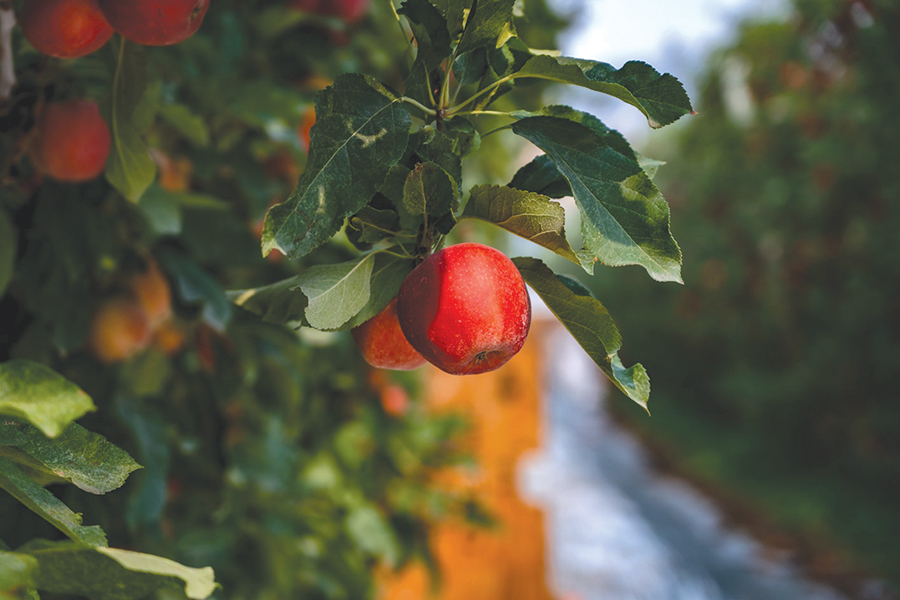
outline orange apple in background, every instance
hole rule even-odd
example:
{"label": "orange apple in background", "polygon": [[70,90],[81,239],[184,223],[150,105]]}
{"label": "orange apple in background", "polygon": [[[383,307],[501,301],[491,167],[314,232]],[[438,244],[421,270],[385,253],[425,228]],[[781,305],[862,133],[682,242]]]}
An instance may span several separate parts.
{"label": "orange apple in background", "polygon": [[407,413],[409,406],[409,396],[405,388],[396,384],[389,384],[380,390],[380,398],[383,410],[388,414],[395,417],[401,417]]}
{"label": "orange apple in background", "polygon": [[93,179],[103,171],[110,149],[111,138],[108,126],[100,115],[98,105],[91,100],[73,100],[47,104],[36,123],[37,130],[28,149],[39,171],[61,181],[77,182]]}
{"label": "orange apple in background", "polygon": [[123,361],[147,346],[151,340],[152,331],[146,315],[136,300],[125,296],[117,296],[108,299],[99,307],[93,318],[89,335],[89,348],[102,362],[111,363]]}
{"label": "orange apple in background", "polygon": [[161,323],[153,332],[152,343],[166,355],[173,355],[183,347],[186,340],[186,332],[174,319],[170,318]]}
{"label": "orange apple in background", "polygon": [[401,330],[397,315],[397,301],[395,297],[383,310],[374,317],[351,330],[351,335],[368,363],[373,366],[379,368],[397,370],[413,370],[425,364],[425,358],[410,345]]}
{"label": "orange apple in background", "polygon": [[146,270],[130,279],[129,286],[139,305],[144,312],[151,328],[156,328],[172,316],[171,292],[169,284],[154,258],[146,257]]}
{"label": "orange apple in background", "polygon": [[92,53],[104,45],[113,34],[113,30],[100,9],[97,0],[26,0],[17,19],[25,37],[35,49],[44,54],[60,58],[76,58]]}
{"label": "orange apple in background", "polygon": [[98,0],[100,7],[114,30],[130,40],[143,45],[158,46],[175,44],[188,38],[198,30],[209,7],[210,0]]}
{"label": "orange apple in background", "polygon": [[293,8],[318,15],[336,17],[348,23],[353,23],[360,19],[368,12],[369,8],[370,0],[293,0],[290,4]]}
{"label": "orange apple in background", "polygon": [[458,375],[483,373],[499,368],[521,349],[529,331],[531,319],[531,304],[524,281],[512,261],[498,250],[481,244],[463,243],[444,248],[431,255],[406,277],[398,294],[397,314],[402,330],[410,344],[431,363],[449,373]]}

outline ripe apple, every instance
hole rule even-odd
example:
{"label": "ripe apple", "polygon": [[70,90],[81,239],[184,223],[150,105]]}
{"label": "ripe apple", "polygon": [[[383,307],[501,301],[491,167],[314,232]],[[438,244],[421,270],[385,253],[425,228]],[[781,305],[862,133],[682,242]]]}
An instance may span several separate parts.
{"label": "ripe apple", "polygon": [[89,347],[100,360],[107,363],[121,362],[147,346],[151,340],[152,330],[143,309],[134,299],[126,296],[116,296],[105,301],[95,313],[91,326],[89,337]]}
{"label": "ripe apple", "polygon": [[291,6],[296,9],[315,14],[336,17],[348,23],[353,23],[360,19],[368,12],[370,0],[292,0]]}
{"label": "ripe apple", "polygon": [[447,247],[431,255],[408,275],[401,286],[398,298],[397,313],[402,330],[410,344],[430,362],[446,372],[459,375],[484,373],[499,368],[521,349],[529,330],[531,319],[531,305],[524,281],[512,261],[498,250],[481,244],[464,243]]}
{"label": "ripe apple", "polygon": [[146,262],[146,270],[130,279],[130,289],[145,314],[151,328],[155,329],[172,315],[171,292],[169,284],[153,257],[147,257]]}
{"label": "ripe apple", "polygon": [[182,41],[194,34],[200,26],[209,6],[210,0],[98,0],[100,6],[113,29],[132,41],[140,44],[154,46],[171,45]]}
{"label": "ripe apple", "polygon": [[35,49],[44,54],[61,58],[77,58],[93,52],[103,46],[113,34],[113,30],[95,0],[26,0],[19,15],[18,19],[25,37]]}
{"label": "ripe apple", "polygon": [[410,345],[401,330],[397,315],[397,298],[394,298],[382,311],[372,318],[351,330],[351,335],[368,363],[373,366],[379,368],[397,370],[413,370],[425,364],[425,358]]}
{"label": "ripe apple", "polygon": [[38,170],[58,180],[75,182],[93,179],[103,171],[110,149],[111,138],[108,126],[100,115],[97,103],[89,100],[74,100],[48,104],[40,115],[35,136],[31,141],[30,152]]}

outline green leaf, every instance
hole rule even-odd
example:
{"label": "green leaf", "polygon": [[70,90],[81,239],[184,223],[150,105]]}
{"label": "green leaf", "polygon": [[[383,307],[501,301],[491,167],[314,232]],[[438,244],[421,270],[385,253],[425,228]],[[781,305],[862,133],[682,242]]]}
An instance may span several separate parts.
{"label": "green leaf", "polygon": [[[444,134],[452,140],[452,152],[461,158],[465,158],[479,149],[481,144],[481,139],[480,135],[472,122],[464,117],[456,116],[444,122],[445,129]],[[453,173],[447,166],[439,162],[436,158],[430,157],[429,159],[440,164],[449,172]],[[461,174],[456,180],[461,184]]]}
{"label": "green leaf", "polygon": [[417,55],[409,75],[405,79],[404,84],[408,94],[422,102],[429,103],[429,89],[431,72],[440,66],[441,62],[451,54],[450,36],[446,20],[436,8],[426,0],[406,0],[396,12],[407,18],[416,41]]}
{"label": "green leaf", "polygon": [[671,74],[661,74],[648,64],[638,61],[629,61],[619,70],[606,63],[583,59],[541,55],[531,58],[513,77],[533,77],[580,86],[615,97],[637,108],[646,116],[651,127],[656,128],[672,123],[684,115],[692,112],[690,101],[681,83]]}
{"label": "green leaf", "polygon": [[360,311],[370,299],[370,280],[374,263],[374,255],[370,253],[359,259],[342,263],[325,265],[316,265],[307,269],[297,277],[297,285],[308,299],[308,305],[305,312],[306,319],[312,327],[323,330],[335,330],[339,328]]}
{"label": "green leaf", "polygon": [[495,49],[502,46],[511,38],[515,36],[515,28],[512,22],[515,0],[476,0],[473,5],[457,50],[458,55],[492,44]]}
{"label": "green leaf", "polygon": [[36,427],[47,437],[56,437],[73,421],[96,408],[90,397],[76,385],[54,371],[38,363],[26,360],[17,359],[0,364],[0,414],[5,414],[24,419]]}
{"label": "green leaf", "polygon": [[208,597],[217,589],[212,568],[191,568],[166,558],[122,549],[90,547],[70,542],[52,542],[39,540],[25,545],[18,551],[36,558],[39,565],[35,578],[38,589],[54,593],[79,595],[97,600],[136,600],[147,597],[162,589],[183,589],[183,593],[191,600],[202,600]]}
{"label": "green leaf", "polygon": [[110,125],[111,141],[111,150],[106,163],[106,179],[131,202],[137,202],[155,178],[156,166],[140,133],[146,124],[152,103],[151,96],[160,92],[157,88],[147,86],[146,58],[141,47],[122,38],[110,98],[104,108]]}
{"label": "green leaf", "polygon": [[471,0],[429,0],[441,13],[446,19],[448,29],[451,39],[455,39],[461,32],[471,4]]}
{"label": "green leaf", "polygon": [[631,399],[646,409],[650,391],[649,379],[643,367],[639,363],[625,370],[618,356],[618,351],[621,347],[621,337],[611,317],[603,304],[589,295],[584,287],[574,283],[568,278],[563,279],[553,273],[541,260],[525,257],[512,259],[528,285],[537,293],[590,357],[619,389]]}
{"label": "green leaf", "polygon": [[424,162],[417,165],[408,176],[403,191],[403,206],[410,214],[417,215],[440,216],[451,211],[456,199],[456,185],[449,174],[436,164],[429,162]]}
{"label": "green leaf", "polygon": [[362,324],[382,311],[393,298],[397,296],[402,282],[415,266],[415,261],[411,259],[406,259],[386,253],[375,253],[375,260],[370,279],[370,295],[369,300],[364,307],[345,324],[344,328],[352,328]]}
{"label": "green leaf", "polygon": [[23,473],[16,464],[6,458],[0,457],[0,487],[48,522],[72,539],[93,546],[103,546],[107,544],[105,534],[99,526],[81,526],[81,516],[73,512],[53,494],[35,482]]}
{"label": "green leaf", "polygon": [[309,302],[298,288],[298,278],[294,276],[271,284],[245,290],[229,291],[227,295],[231,301],[257,315],[264,321],[272,323],[289,323],[293,321],[302,321],[307,306]]}
{"label": "green leaf", "polygon": [[526,118],[513,124],[512,131],[534,143],[553,159],[557,168],[568,181],[582,217],[582,236],[585,247],[581,262],[588,268],[594,259],[611,266],[634,264],[642,265],[655,280],[680,282],[681,253],[669,230],[669,208],[659,191],[642,170],[632,151],[629,156],[620,145],[621,135],[600,136],[594,129],[570,120],[556,117],[539,116]]}
{"label": "green leaf", "polygon": [[382,559],[389,565],[396,565],[399,558],[399,546],[393,531],[385,518],[374,505],[366,503],[351,508],[346,520],[346,526],[348,534],[360,548]]}
{"label": "green leaf", "polygon": [[461,85],[473,84],[480,81],[488,69],[488,63],[487,52],[483,47],[461,55],[456,58],[453,65],[453,72],[457,82]]}
{"label": "green leaf", "polygon": [[387,209],[377,209],[368,204],[348,220],[347,233],[352,240],[366,244],[373,244],[394,235],[399,227],[399,217],[396,211]]}
{"label": "green leaf", "polygon": [[[85,491],[95,494],[104,494],[122,486],[130,473],[140,467],[128,453],[107,441],[103,436],[89,431],[75,423],[70,424],[57,438],[48,438],[37,429],[24,423],[6,421],[0,423],[0,455],[4,455],[4,448],[13,447],[32,459],[22,464],[68,481]],[[11,460],[18,460],[12,455]]]}
{"label": "green leaf", "polygon": [[183,104],[177,103],[168,103],[160,106],[160,115],[196,146],[205,147],[209,145],[209,130],[203,117],[192,112],[191,108]]}
{"label": "green leaf", "polygon": [[391,166],[401,158],[406,148],[411,120],[409,113],[393,93],[373,79],[359,74],[341,75],[333,85],[318,94],[316,100],[317,121],[311,132],[311,146],[307,166],[293,194],[285,203],[274,206],[267,214],[263,234],[263,253],[267,254],[276,248],[291,257],[303,256],[323,243],[340,229],[343,219],[361,209],[380,188]]}
{"label": "green leaf", "polygon": [[0,298],[4,295],[7,287],[12,279],[14,272],[15,264],[15,260],[18,244],[17,232],[6,211],[0,208]]}
{"label": "green leaf", "polygon": [[34,591],[34,575],[38,567],[37,560],[26,554],[0,551],[0,600],[23,600],[36,597],[36,595],[29,595],[29,590]]}
{"label": "green leaf", "polygon": [[200,304],[203,320],[219,332],[224,331],[231,319],[233,310],[232,306],[219,284],[195,262],[187,256],[171,248],[165,247],[158,251],[157,256],[164,265],[166,273],[172,277],[178,294],[187,304]]}
{"label": "green leaf", "polygon": [[546,248],[579,265],[581,263],[569,245],[565,233],[565,211],[559,204],[537,193],[519,190],[504,186],[488,185],[480,185],[472,188],[469,199],[462,216],[481,219],[495,224],[511,232]]}
{"label": "green leaf", "polygon": [[567,180],[561,174],[550,157],[545,154],[537,157],[519,169],[508,186],[521,190],[535,192],[553,198],[559,198],[571,196],[572,192]]}

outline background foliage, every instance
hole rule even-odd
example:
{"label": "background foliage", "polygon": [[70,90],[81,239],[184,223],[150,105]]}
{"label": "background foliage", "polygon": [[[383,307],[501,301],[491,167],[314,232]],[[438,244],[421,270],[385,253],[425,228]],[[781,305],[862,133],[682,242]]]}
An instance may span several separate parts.
{"label": "background foliage", "polygon": [[660,184],[672,203],[674,228],[685,253],[685,288],[648,286],[634,269],[616,270],[595,283],[630,344],[655,377],[654,419],[633,421],[663,439],[689,470],[729,487],[738,499],[762,508],[795,531],[836,542],[855,553],[857,564],[900,581],[900,548],[891,532],[900,528],[896,507],[900,494],[900,409],[897,404],[896,366],[900,360],[900,314],[897,301],[900,266],[895,234],[900,216],[896,104],[900,88],[900,14],[895,2],[795,1],[792,15],[785,21],[744,23],[737,41],[717,53],[707,65],[698,102],[698,114],[669,140],[670,164],[660,172]]}

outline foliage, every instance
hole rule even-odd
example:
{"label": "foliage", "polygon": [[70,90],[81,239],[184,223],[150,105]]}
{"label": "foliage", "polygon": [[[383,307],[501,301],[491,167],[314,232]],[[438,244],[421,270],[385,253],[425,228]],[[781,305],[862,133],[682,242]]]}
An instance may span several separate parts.
{"label": "foliage", "polygon": [[[657,281],[680,281],[680,251],[669,231],[669,208],[625,139],[591,115],[539,102],[542,83],[579,85],[630,103],[658,128],[692,110],[679,81],[638,61],[617,67],[547,52],[562,25],[540,0],[411,0],[375,3],[359,23],[309,14],[276,0],[214,0],[198,33],[175,46],[144,48],[117,35],[99,51],[71,61],[42,56],[14,29],[12,40],[16,84],[0,110],[0,484],[0,596],[20,598],[66,594],[93,597],[365,598],[373,595],[373,569],[430,559],[427,531],[435,520],[481,514],[471,500],[436,488],[431,471],[463,461],[452,441],[465,425],[458,417],[429,414],[416,404],[405,415],[381,406],[379,396],[399,382],[414,394],[416,378],[370,371],[344,331],[365,322],[387,305],[417,261],[459,234],[460,219],[487,221],[552,250],[592,274],[595,265],[640,264]],[[52,180],[30,157],[29,145],[47,103],[68,98],[96,99],[112,136],[104,177],[75,185]],[[558,277],[540,262],[523,256],[516,264],[609,376],[638,403],[646,407],[650,384],[640,364],[626,370],[617,354],[622,341],[606,309],[570,277]],[[507,130],[547,152],[502,185],[510,138]],[[573,249],[566,237],[558,194],[573,194],[583,218],[581,248]],[[103,329],[105,311],[125,305],[114,330]],[[128,356],[96,351],[114,337]],[[163,276],[153,287],[135,282],[158,271]]]}
{"label": "foliage", "polygon": [[[869,565],[896,578],[900,547],[884,533],[895,528],[900,473],[899,412],[896,401],[895,366],[900,358],[900,314],[897,309],[900,256],[893,236],[900,218],[896,105],[900,84],[897,6],[887,2],[846,3],[797,1],[794,16],[785,22],[745,23],[737,41],[714,57],[704,76],[698,116],[678,133],[668,153],[676,157],[659,176],[671,199],[687,263],[684,290],[651,289],[634,273],[616,272],[596,285],[628,335],[628,350],[640,352],[655,377],[656,389],[678,402],[663,402],[653,429],[674,432],[691,418],[704,424],[677,436],[705,473],[726,480],[747,495],[760,493],[763,481],[770,481],[764,502],[807,532],[835,534],[862,555]],[[828,484],[813,483],[819,476],[830,478]]]}

